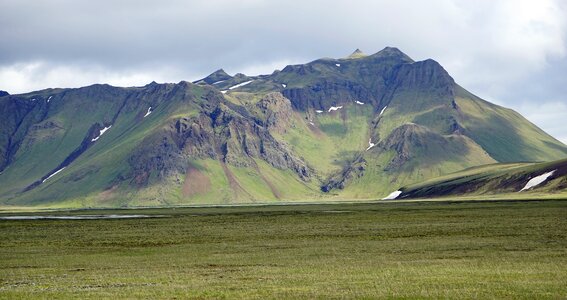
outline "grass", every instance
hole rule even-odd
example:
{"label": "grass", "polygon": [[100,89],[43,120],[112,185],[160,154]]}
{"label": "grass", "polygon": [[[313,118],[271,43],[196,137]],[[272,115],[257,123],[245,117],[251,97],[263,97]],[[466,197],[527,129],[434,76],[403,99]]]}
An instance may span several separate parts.
{"label": "grass", "polygon": [[53,212],[48,214],[81,214],[122,213],[167,215],[163,218],[118,220],[34,221],[0,221],[0,298],[237,298],[475,298],[554,299],[567,297],[567,201],[503,201],[499,202],[393,202],[383,203],[218,207],[163,209]]}
{"label": "grass", "polygon": [[[403,187],[402,189],[407,197],[414,198],[448,197],[463,199],[495,198],[500,199],[566,199],[567,195],[565,171],[567,167],[567,158],[559,161],[540,163],[522,163],[492,164],[471,168]],[[556,176],[549,179],[529,191],[520,191],[530,179],[550,171],[555,171]]]}
{"label": "grass", "polygon": [[[456,103],[467,115],[462,124],[470,132],[469,136],[485,149],[493,158],[500,162],[535,161],[547,161],[565,158],[567,153],[563,144],[545,133],[539,128],[525,119],[515,111],[488,103],[480,99],[461,88],[457,87]],[[517,149],[515,152],[507,149]]]}
{"label": "grass", "polygon": [[[281,138],[289,144],[291,149],[301,157],[314,169],[320,177],[325,178],[334,172],[340,171],[346,162],[352,160],[356,154],[363,150],[368,146],[369,129],[369,123],[372,113],[372,108],[368,105],[363,106],[352,104],[344,104],[342,110],[332,113],[325,112],[321,114],[317,114],[313,111],[311,118],[315,125],[310,125],[304,116],[297,114],[293,120],[292,125]],[[344,120],[340,115],[344,113],[345,115]]]}

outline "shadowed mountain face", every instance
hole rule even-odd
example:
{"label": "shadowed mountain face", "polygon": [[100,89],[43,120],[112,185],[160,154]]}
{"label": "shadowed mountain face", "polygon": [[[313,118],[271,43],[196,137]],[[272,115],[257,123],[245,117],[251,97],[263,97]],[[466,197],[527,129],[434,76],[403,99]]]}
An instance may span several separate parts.
{"label": "shadowed mountain face", "polygon": [[520,162],[549,161],[567,157],[567,147],[526,120],[516,112],[484,101],[459,86],[440,64],[432,60],[416,62],[396,48],[386,48],[376,54],[366,55],[359,50],[344,59],[322,59],[300,65],[291,65],[271,74],[250,77],[243,74],[229,75],[221,69],[194,83],[160,84],[153,82],[143,87],[121,88],[104,85],[95,85],[78,89],[51,89],[18,95],[3,94],[0,98],[0,202],[6,205],[36,205],[66,207],[85,207],[229,203],[337,199],[380,199],[400,187],[471,167],[498,162]]}
{"label": "shadowed mountain face", "polygon": [[557,197],[564,198],[567,194],[567,159],[542,163],[521,163],[493,164],[476,167],[439,177],[416,184],[400,188],[400,194],[396,199],[418,198],[459,197],[481,197],[487,195],[491,197],[502,195],[510,199],[532,198],[536,195],[550,198]]}

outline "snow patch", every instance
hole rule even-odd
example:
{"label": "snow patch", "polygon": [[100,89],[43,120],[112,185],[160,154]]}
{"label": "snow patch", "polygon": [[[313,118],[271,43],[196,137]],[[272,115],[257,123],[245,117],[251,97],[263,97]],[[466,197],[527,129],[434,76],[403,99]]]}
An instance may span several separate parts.
{"label": "snow patch", "polygon": [[150,106],[147,111],[147,112],[144,116],[144,118],[151,114],[152,112],[152,107]]}
{"label": "snow patch", "polygon": [[371,139],[370,137],[368,144],[369,142],[369,147],[365,150],[367,151],[371,149],[371,148],[375,146],[375,143],[372,143]]}
{"label": "snow patch", "polygon": [[317,111],[315,112],[319,114],[324,112],[321,110],[315,110]]}
{"label": "snow patch", "polygon": [[364,105],[364,103],[357,100],[356,99],[355,103],[360,105]]}
{"label": "snow patch", "polygon": [[288,86],[285,84],[281,84],[283,88],[286,88]]}
{"label": "snow patch", "polygon": [[340,67],[342,65],[338,63],[334,64],[338,67]]}
{"label": "snow patch", "polygon": [[336,106],[338,107],[331,106],[328,111],[328,112],[335,111],[339,109],[341,109],[344,107],[342,106]]}
{"label": "snow patch", "polygon": [[227,80],[222,80],[212,83],[214,85],[219,84],[226,81]]}
{"label": "snow patch", "polygon": [[232,90],[246,85],[251,83],[254,80],[248,80],[250,81],[243,82],[238,84],[228,88],[230,89],[228,90]]}
{"label": "snow patch", "polygon": [[47,103],[49,103],[51,98],[54,96],[49,96],[47,100]]}
{"label": "snow patch", "polygon": [[43,183],[49,179],[65,169],[67,167],[64,167],[60,169],[50,175],[45,179],[41,182]]}
{"label": "snow patch", "polygon": [[393,200],[399,197],[402,193],[402,191],[398,191],[400,190],[393,192],[391,194],[381,200]]}
{"label": "snow patch", "polygon": [[221,90],[221,93],[226,94],[227,92],[227,90],[223,90],[222,92]]}
{"label": "snow patch", "polygon": [[387,107],[386,105],[381,111],[379,115],[380,116],[384,113]]}
{"label": "snow patch", "polygon": [[31,101],[35,101],[37,99],[33,98],[32,97]]}
{"label": "snow patch", "polygon": [[309,124],[313,126],[315,126],[315,124],[314,123],[310,121]]}
{"label": "snow patch", "polygon": [[98,140],[104,133],[112,127],[112,125],[108,126],[110,127],[106,127],[100,130],[99,135],[95,138],[94,138],[90,141],[94,142]]}
{"label": "snow patch", "polygon": [[541,175],[535,177],[529,180],[525,186],[525,187],[520,190],[520,192],[526,190],[528,190],[534,187],[539,185],[544,182],[558,170],[553,170],[555,171],[548,172]]}

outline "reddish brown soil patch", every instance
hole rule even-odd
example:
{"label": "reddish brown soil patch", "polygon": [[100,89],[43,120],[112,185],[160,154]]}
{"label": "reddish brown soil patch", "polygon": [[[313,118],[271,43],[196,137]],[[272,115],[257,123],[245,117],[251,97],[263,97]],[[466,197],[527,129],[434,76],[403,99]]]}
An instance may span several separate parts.
{"label": "reddish brown soil patch", "polygon": [[190,164],[187,172],[185,180],[182,188],[182,192],[183,196],[188,197],[198,194],[203,194],[209,191],[211,187],[211,182],[209,178],[205,174],[195,167]]}
{"label": "reddish brown soil patch", "polygon": [[118,186],[119,185],[113,185],[112,187],[100,193],[99,193],[98,197],[100,202],[107,202],[114,199],[115,195],[115,191],[117,190]]}

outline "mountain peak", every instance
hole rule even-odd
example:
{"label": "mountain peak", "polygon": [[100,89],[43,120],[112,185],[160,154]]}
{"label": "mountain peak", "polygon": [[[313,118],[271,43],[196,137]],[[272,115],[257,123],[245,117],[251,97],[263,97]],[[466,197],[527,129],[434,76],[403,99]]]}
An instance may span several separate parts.
{"label": "mountain peak", "polygon": [[368,56],[366,54],[361,51],[361,50],[357,48],[354,52],[347,57],[347,58],[352,59],[360,58]]}
{"label": "mountain peak", "polygon": [[233,77],[228,74],[221,68],[212,73],[206,77],[202,79],[198,80],[192,83],[201,83],[203,82],[207,84],[211,84],[222,81],[231,79]]}
{"label": "mountain peak", "polygon": [[385,47],[385,48],[378,52],[372,55],[372,56],[377,57],[398,57],[409,61],[414,62],[410,57],[397,48],[395,47]]}
{"label": "mountain peak", "polygon": [[224,71],[225,70],[221,68],[217,70],[210,75],[214,75],[213,74],[224,76],[230,76]]}

